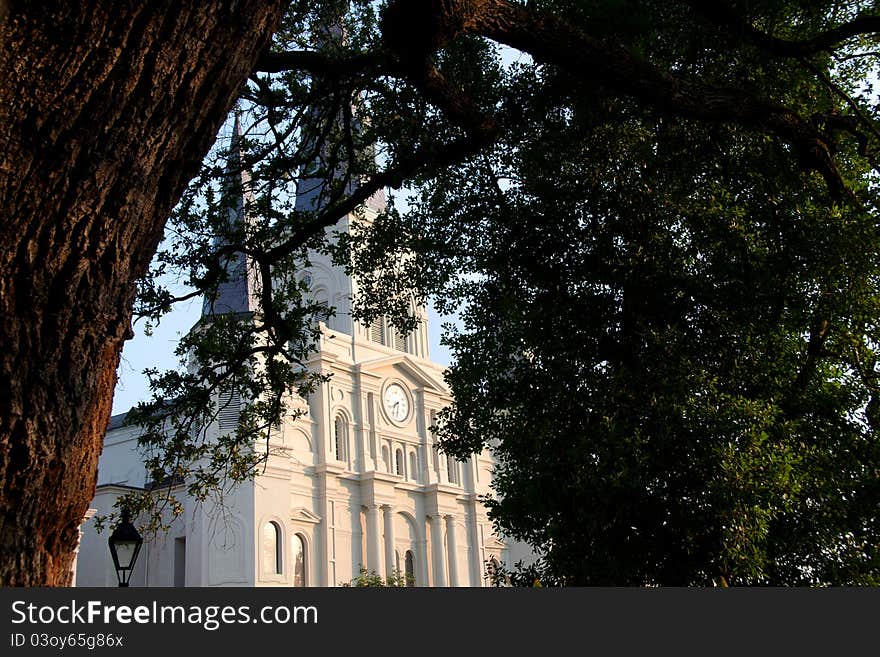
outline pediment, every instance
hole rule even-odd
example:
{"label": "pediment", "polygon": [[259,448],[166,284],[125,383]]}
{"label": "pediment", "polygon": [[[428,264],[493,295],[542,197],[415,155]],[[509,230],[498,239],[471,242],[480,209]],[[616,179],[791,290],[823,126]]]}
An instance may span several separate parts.
{"label": "pediment", "polygon": [[402,353],[363,362],[357,365],[357,370],[363,374],[369,374],[379,377],[387,376],[388,371],[396,371],[397,375],[402,375],[411,380],[418,385],[441,394],[448,394],[448,389],[440,373],[431,370],[421,365],[417,361],[406,354]]}
{"label": "pediment", "polygon": [[321,522],[321,518],[307,508],[300,506],[291,508],[291,520],[295,520],[316,524]]}
{"label": "pediment", "polygon": [[506,544],[497,538],[497,537],[493,536],[485,541],[485,550],[492,552],[499,552],[506,548]]}

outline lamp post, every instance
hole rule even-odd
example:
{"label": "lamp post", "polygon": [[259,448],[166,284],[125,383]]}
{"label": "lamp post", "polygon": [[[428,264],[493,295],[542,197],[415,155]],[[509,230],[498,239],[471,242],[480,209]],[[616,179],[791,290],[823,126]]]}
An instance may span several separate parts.
{"label": "lamp post", "polygon": [[127,508],[123,508],[121,512],[121,520],[108,539],[109,547],[113,560],[117,575],[119,587],[128,587],[133,568],[137,559],[143,540],[134,526],[130,521],[130,514]]}

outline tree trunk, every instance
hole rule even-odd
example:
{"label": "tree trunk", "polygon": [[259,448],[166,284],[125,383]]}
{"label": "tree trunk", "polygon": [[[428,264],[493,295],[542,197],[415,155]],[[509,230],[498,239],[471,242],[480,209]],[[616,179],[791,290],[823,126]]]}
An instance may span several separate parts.
{"label": "tree trunk", "polygon": [[167,216],[206,153],[239,88],[277,25],[284,3],[279,0],[233,0],[211,3],[90,0],[77,3],[0,1],[0,339],[0,585],[54,586],[67,584],[78,528],[95,490],[98,457],[109,416],[122,343],[129,337],[135,280],[144,273],[162,235]]}

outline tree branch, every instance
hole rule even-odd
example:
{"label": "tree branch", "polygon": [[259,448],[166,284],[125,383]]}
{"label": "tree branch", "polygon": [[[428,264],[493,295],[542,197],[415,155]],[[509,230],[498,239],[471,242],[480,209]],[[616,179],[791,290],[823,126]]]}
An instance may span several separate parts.
{"label": "tree branch", "polygon": [[259,57],[253,70],[261,72],[274,73],[292,70],[305,70],[311,73],[326,76],[339,76],[360,73],[373,69],[380,69],[387,66],[387,59],[379,53],[361,53],[341,58],[334,58],[315,51],[292,51],[280,52],[264,51]]}
{"label": "tree branch", "polygon": [[699,13],[705,16],[717,24],[732,28],[754,43],[758,47],[774,55],[786,57],[802,57],[809,56],[834,47],[855,36],[880,33],[880,16],[864,11],[852,20],[803,40],[793,41],[772,36],[756,28],[747,21],[732,7],[722,2],[703,2],[692,0],[689,4]]}
{"label": "tree branch", "polygon": [[446,144],[443,148],[427,147],[399,160],[394,166],[372,176],[358,187],[352,194],[328,206],[284,241],[267,252],[266,256],[271,262],[288,256],[326,228],[333,225],[342,217],[354,211],[368,200],[376,192],[386,187],[396,188],[401,186],[404,180],[426,165],[445,166],[459,162],[464,157],[477,152],[494,141],[498,133],[487,133],[480,135],[471,134]]}
{"label": "tree branch", "polygon": [[727,122],[741,125],[780,137],[794,147],[801,168],[821,173],[834,197],[852,196],[842,179],[831,156],[835,146],[806,119],[778,102],[752,94],[741,88],[723,87],[661,71],[649,62],[616,42],[597,39],[556,16],[539,13],[505,0],[391,0],[382,16],[383,41],[401,62],[419,62],[460,34],[469,33],[480,35],[530,54],[537,62],[557,66],[576,78],[634,98],[655,109],[675,116],[717,123]]}

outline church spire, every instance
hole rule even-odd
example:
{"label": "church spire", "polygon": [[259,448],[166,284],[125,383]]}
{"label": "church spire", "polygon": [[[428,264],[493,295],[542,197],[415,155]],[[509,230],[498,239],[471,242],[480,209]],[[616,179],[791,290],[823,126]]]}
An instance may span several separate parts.
{"label": "church spire", "polygon": [[[230,201],[227,211],[227,221],[231,233],[243,231],[247,220],[247,207],[254,202],[250,172],[243,164],[244,160],[242,152],[243,133],[238,112],[236,111],[226,164],[224,185]],[[244,254],[237,253],[224,264],[229,278],[218,286],[216,297],[203,299],[202,317],[232,313],[248,313],[255,310],[256,304],[250,264]],[[226,239],[222,235],[215,238],[215,246],[222,246]]]}
{"label": "church spire", "polygon": [[[348,174],[347,168],[350,163],[343,158],[336,162],[330,154],[331,148],[326,140],[318,150],[314,148],[319,137],[315,134],[309,135],[306,128],[302,144],[302,152],[306,153],[316,150],[314,160],[302,167],[302,175],[297,179],[295,203],[296,209],[302,211],[317,211],[323,209],[329,202],[328,179],[332,177],[336,182],[342,179]],[[336,8],[338,18],[318,22],[313,26],[315,43],[318,50],[328,49],[332,53],[341,49],[346,41],[346,32],[341,18],[348,9],[348,0],[341,0]],[[334,118],[337,129],[350,129],[354,136],[360,132],[367,119],[357,99],[353,99],[348,111],[350,115],[347,122],[343,117],[344,109],[340,108]],[[365,201],[365,205],[379,212],[386,210],[386,201],[384,189],[380,189]],[[321,112],[314,108],[307,115],[305,128],[310,127],[318,133],[324,132],[324,127],[320,124],[325,120]],[[346,186],[345,195],[351,194],[359,187],[360,181],[352,175]],[[375,151],[371,146],[368,155],[375,161]],[[306,172],[320,172],[317,176],[309,177]],[[355,157],[355,153],[348,153],[350,157]]]}

